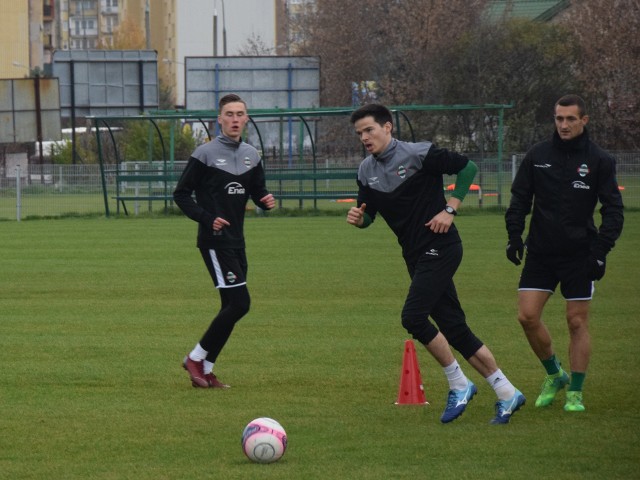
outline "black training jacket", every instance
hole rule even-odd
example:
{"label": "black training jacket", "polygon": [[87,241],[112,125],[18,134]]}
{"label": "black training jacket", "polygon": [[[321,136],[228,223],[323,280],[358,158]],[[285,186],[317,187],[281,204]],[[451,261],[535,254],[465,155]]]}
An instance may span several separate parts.
{"label": "black training jacket", "polygon": [[[617,184],[615,158],[590,141],[586,128],[582,135],[569,141],[563,141],[556,132],[551,140],[538,143],[530,149],[518,171],[511,188],[512,198],[505,216],[509,238],[522,236],[525,228],[525,218],[533,208],[526,245],[529,252],[547,255],[587,254],[591,251],[602,259],[613,247],[623,228],[623,201]],[[602,222],[599,229],[595,227],[593,213],[599,200]]]}
{"label": "black training jacket", "polygon": [[447,233],[434,233],[424,225],[445,208],[446,202],[443,183],[443,174],[456,174],[468,164],[468,157],[437,147],[430,142],[410,143],[393,139],[385,151],[377,156],[369,155],[362,162],[359,167],[357,182],[359,188],[358,205],[366,203],[366,212],[373,221],[379,212],[396,236],[402,249],[403,256],[407,264],[412,264],[429,249],[437,249],[461,241],[455,224],[451,225]]}
{"label": "black training jacket", "polygon": [[[257,206],[267,209],[259,200],[268,194],[265,184],[265,176],[260,156],[256,149],[243,141],[238,142],[221,135],[211,141],[196,148],[186,166],[173,194],[174,201],[187,216],[199,224],[197,246],[201,248],[245,248],[243,228],[246,205],[250,197]],[[213,230],[213,222],[217,216],[223,218],[231,224],[215,234]],[[192,195],[195,191],[195,201]]]}

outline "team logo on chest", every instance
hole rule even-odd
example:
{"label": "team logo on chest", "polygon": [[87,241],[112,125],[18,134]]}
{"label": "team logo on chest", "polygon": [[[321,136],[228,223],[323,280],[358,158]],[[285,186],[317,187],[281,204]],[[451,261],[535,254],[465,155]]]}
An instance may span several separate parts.
{"label": "team logo on chest", "polygon": [[240,183],[236,182],[231,182],[224,186],[226,190],[228,195],[244,195],[245,193],[245,189]]}
{"label": "team logo on chest", "polygon": [[591,172],[586,164],[583,164],[578,167],[577,172],[580,176],[580,177],[584,177]]}
{"label": "team logo on chest", "polygon": [[590,190],[590,186],[581,181],[577,180],[571,183],[574,189]]}
{"label": "team logo on chest", "polygon": [[405,178],[407,172],[406,168],[402,165],[400,165],[397,170],[397,175],[401,178]]}
{"label": "team logo on chest", "polygon": [[251,166],[251,159],[249,157],[245,157],[244,160],[244,165],[248,168],[252,167]]}

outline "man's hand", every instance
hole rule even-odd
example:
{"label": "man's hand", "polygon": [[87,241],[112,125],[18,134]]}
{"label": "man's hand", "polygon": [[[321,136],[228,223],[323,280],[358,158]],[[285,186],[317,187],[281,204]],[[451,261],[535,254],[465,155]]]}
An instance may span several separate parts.
{"label": "man's hand", "polygon": [[521,237],[513,237],[510,238],[506,248],[506,256],[512,263],[516,265],[520,265],[523,258],[524,252],[524,247],[523,242]]}
{"label": "man's hand", "polygon": [[443,210],[433,217],[430,221],[425,224],[425,227],[429,228],[432,232],[437,233],[447,233],[453,222],[454,216],[448,213]]}
{"label": "man's hand", "polygon": [[218,232],[222,230],[225,227],[230,225],[230,223],[226,220],[220,217],[216,217],[213,223],[212,227],[214,231],[214,232]]}
{"label": "man's hand", "polygon": [[588,278],[591,280],[598,280],[602,279],[605,274],[606,264],[605,257],[601,260],[592,254],[589,257],[586,264]]}
{"label": "man's hand", "polygon": [[260,202],[269,210],[275,207],[275,199],[272,194],[269,194],[260,199]]}
{"label": "man's hand", "polygon": [[364,220],[364,215],[366,207],[366,203],[364,203],[359,207],[353,207],[348,211],[347,218],[347,223],[359,227],[363,226]]}

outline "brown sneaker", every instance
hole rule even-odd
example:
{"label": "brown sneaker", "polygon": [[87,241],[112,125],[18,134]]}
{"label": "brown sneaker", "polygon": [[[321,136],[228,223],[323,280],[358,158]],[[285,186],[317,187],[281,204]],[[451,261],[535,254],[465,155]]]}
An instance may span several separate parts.
{"label": "brown sneaker", "polygon": [[230,388],[230,385],[225,384],[220,381],[213,373],[207,373],[209,374],[205,374],[205,377],[208,382],[210,388],[224,388],[222,389]]}
{"label": "brown sneaker", "polygon": [[183,359],[183,368],[187,371],[190,376],[191,381],[193,387],[202,388],[209,388],[209,383],[203,372],[203,362],[201,361],[197,362],[192,360],[187,356]]}

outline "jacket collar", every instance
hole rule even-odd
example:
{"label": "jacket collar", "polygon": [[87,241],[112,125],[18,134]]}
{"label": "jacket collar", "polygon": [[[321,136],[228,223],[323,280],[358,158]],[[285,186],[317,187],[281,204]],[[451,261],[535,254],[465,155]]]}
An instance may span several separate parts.
{"label": "jacket collar", "polygon": [[391,141],[385,150],[379,154],[373,156],[375,160],[381,162],[385,162],[393,157],[397,144],[397,139],[393,137]]}
{"label": "jacket collar", "polygon": [[570,140],[562,140],[556,131],[554,131],[553,138],[553,144],[561,150],[566,151],[572,151],[583,150],[587,147],[589,140],[589,135],[586,127],[585,127],[582,134]]}
{"label": "jacket collar", "polygon": [[238,148],[241,143],[243,143],[242,139],[241,141],[236,141],[222,134],[221,134],[216,138],[223,144],[230,147],[234,148]]}

